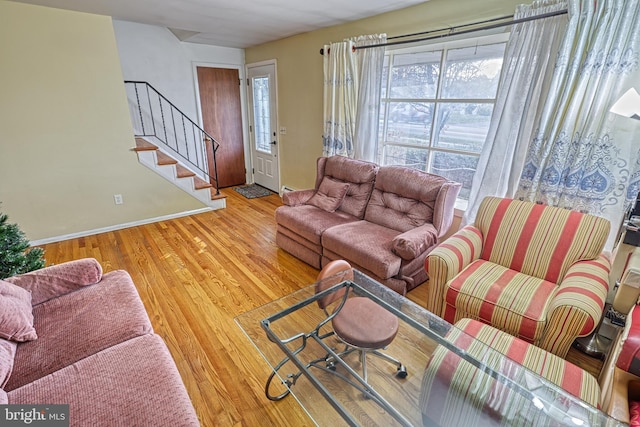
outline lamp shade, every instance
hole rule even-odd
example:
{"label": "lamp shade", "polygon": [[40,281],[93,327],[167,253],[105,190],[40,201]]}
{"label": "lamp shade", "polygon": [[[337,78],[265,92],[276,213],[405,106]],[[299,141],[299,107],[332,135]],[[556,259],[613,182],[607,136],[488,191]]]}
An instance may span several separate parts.
{"label": "lamp shade", "polygon": [[614,104],[610,109],[610,112],[626,117],[635,119],[640,121],[640,94],[633,88],[631,88],[622,95]]}

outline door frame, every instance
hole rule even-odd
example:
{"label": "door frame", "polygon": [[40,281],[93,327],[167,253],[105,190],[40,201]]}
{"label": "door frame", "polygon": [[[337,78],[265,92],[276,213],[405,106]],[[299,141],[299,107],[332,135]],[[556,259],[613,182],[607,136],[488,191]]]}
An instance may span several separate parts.
{"label": "door frame", "polygon": [[[281,161],[280,163],[281,153],[280,147],[281,145],[281,137],[279,117],[278,88],[277,78],[278,74],[277,69],[277,59],[271,59],[262,61],[245,64],[245,96],[247,100],[247,107],[248,105],[249,90],[248,77],[248,69],[261,66],[272,65],[274,68],[274,88],[275,116],[276,127],[275,131],[277,135],[276,139],[277,141],[276,147],[277,153],[276,160],[278,163],[278,190],[281,194]],[[253,162],[253,157],[251,151],[251,136],[249,135],[247,142],[247,146],[249,153],[249,162]],[[253,169],[253,165],[251,165],[250,174],[252,179],[248,182],[254,183]],[[247,115],[246,126],[245,131],[248,133],[250,123]]]}
{"label": "door frame", "polygon": [[212,68],[233,69],[238,70],[240,90],[240,99],[242,123],[241,124],[243,140],[243,145],[245,168],[245,181],[248,183],[253,183],[253,178],[251,160],[250,145],[248,129],[247,95],[247,91],[242,89],[246,81],[245,65],[222,63],[194,61],[191,62],[194,87],[194,93],[196,104],[197,117],[199,126],[203,128],[203,121],[200,94],[197,71],[198,67]]}

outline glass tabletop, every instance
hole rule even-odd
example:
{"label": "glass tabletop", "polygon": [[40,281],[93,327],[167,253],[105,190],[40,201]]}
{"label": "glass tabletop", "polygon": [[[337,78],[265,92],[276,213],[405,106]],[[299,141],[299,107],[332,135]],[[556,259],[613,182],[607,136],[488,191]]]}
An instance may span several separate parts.
{"label": "glass tabletop", "polygon": [[[473,338],[416,304],[356,270],[351,270],[350,275],[330,277],[324,291],[318,292],[319,284],[313,284],[277,300],[238,316],[235,320],[273,370],[272,376],[265,379],[265,393],[270,400],[294,397],[316,424],[321,426],[350,425],[419,426],[426,425],[457,424],[462,419],[473,420],[475,425],[526,425],[607,426],[624,425],[542,377]],[[363,377],[362,362],[357,352],[341,356],[346,345],[333,333],[332,318],[342,309],[347,298],[364,298],[398,317],[398,331],[393,340],[381,352],[401,361],[403,370],[386,360],[369,354],[366,358],[367,380]],[[440,361],[457,359],[456,365],[464,368],[454,370],[438,364],[447,379],[445,388],[432,382],[434,362],[432,358]],[[327,311],[320,308],[317,302],[326,295],[343,293]],[[436,410],[453,416],[430,419],[434,403],[440,405]],[[462,348],[456,344],[464,341],[473,345]]]}

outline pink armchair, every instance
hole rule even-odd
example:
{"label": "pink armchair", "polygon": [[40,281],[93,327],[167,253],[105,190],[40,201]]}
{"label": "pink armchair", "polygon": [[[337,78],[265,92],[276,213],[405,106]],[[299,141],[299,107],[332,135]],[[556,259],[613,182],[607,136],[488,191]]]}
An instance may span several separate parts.
{"label": "pink armchair", "polygon": [[427,308],[453,324],[463,318],[472,318],[493,326],[564,358],[576,337],[589,335],[596,327],[602,314],[607,293],[610,264],[608,258],[601,254],[611,226],[608,221],[600,217],[534,203],[491,197],[486,197],[481,204],[474,224],[463,228],[431,252],[424,263],[429,276]]}

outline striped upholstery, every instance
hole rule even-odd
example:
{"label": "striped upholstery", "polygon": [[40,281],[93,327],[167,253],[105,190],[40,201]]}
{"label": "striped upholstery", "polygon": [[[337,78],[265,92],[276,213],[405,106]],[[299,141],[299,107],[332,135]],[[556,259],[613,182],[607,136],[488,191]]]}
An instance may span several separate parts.
{"label": "striped upholstery", "polygon": [[[440,345],[435,350],[424,373],[420,397],[420,405],[426,425],[459,426],[492,424],[513,425],[548,425],[549,421],[539,418],[541,412],[530,401],[510,387],[498,381]],[[461,319],[445,338],[459,348],[465,350],[477,360],[524,386],[527,390],[534,391],[541,381],[530,373],[505,362],[504,355],[595,407],[599,404],[600,390],[596,379],[584,370],[556,356],[485,324],[469,319]],[[486,344],[498,352],[488,351]],[[549,394],[553,394],[553,390],[545,390]]]}
{"label": "striped upholstery", "polygon": [[543,348],[561,357],[565,356],[575,338],[589,334],[596,327],[602,313],[608,288],[609,260],[601,254],[609,229],[609,221],[599,217],[533,203],[487,196],[482,202],[474,225],[466,226],[430,253],[425,263],[429,278],[427,309],[453,323],[465,317],[479,320]]}
{"label": "striped upholstery", "polygon": [[609,222],[602,218],[564,209],[556,208],[534,203],[493,197],[487,197],[481,202],[475,224],[484,237],[481,258],[514,270],[555,283],[559,283],[570,266],[581,260],[591,260],[597,258],[601,253],[609,233]]}
{"label": "striped upholstery", "polygon": [[547,308],[556,292],[556,284],[524,274],[484,260],[477,260],[448,283],[444,318],[452,323],[467,315],[492,325],[500,325],[502,329],[529,342],[539,342],[545,329]]}

